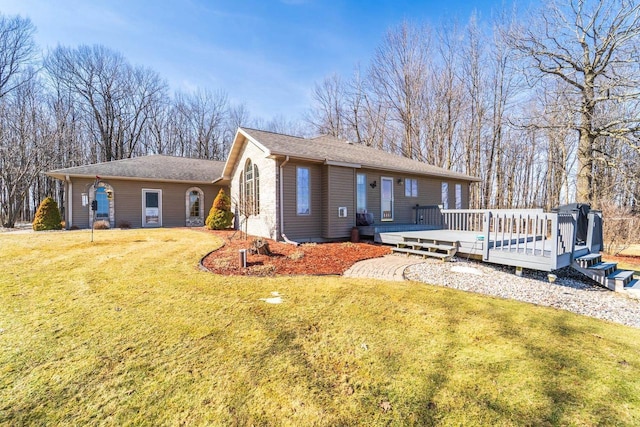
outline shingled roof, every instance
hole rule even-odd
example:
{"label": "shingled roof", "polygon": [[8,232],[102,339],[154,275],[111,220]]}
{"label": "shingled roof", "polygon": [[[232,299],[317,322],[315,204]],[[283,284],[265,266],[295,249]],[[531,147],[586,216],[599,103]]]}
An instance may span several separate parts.
{"label": "shingled roof", "polygon": [[118,179],[147,180],[173,182],[182,182],[204,184],[210,183],[221,178],[225,162],[219,161],[160,155],[149,155],[140,157],[55,170],[46,173],[47,175],[64,180],[66,176],[73,177],[85,177],[94,178],[99,175],[102,179]]}
{"label": "shingled roof", "polygon": [[[469,181],[480,181],[479,178],[438,167],[360,144],[350,142],[329,136],[321,136],[309,139],[242,127],[239,131],[267,151],[266,155],[287,156],[294,158],[326,163],[347,164],[360,167],[389,171],[424,175]],[[225,176],[230,172],[229,159],[225,169]],[[230,155],[230,161],[234,156]]]}

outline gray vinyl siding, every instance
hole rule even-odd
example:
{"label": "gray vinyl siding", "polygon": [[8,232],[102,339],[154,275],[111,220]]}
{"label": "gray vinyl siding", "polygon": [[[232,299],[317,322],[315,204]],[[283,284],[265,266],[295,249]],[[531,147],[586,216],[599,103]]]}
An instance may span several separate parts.
{"label": "gray vinyl siding", "polygon": [[[206,217],[221,186],[181,183],[175,183],[144,181],[134,181],[110,179],[104,181],[113,187],[113,199],[115,214],[115,226],[119,227],[126,222],[133,228],[142,228],[142,189],[162,190],[162,227],[181,227],[186,225],[186,192],[189,188],[196,187],[200,188],[204,194],[204,216]],[[81,228],[89,228],[89,206],[82,206],[81,194],[88,191],[94,180],[88,179],[74,179],[72,200],[73,206],[73,221],[72,225]],[[228,193],[228,188],[224,190]]]}
{"label": "gray vinyl siding", "polygon": [[[322,238],[323,204],[322,195],[323,173],[323,166],[316,164],[290,161],[283,167],[283,188],[284,198],[283,202],[284,216],[284,221],[283,232],[289,239],[302,241],[311,240],[317,240]],[[309,168],[310,178],[310,215],[297,215],[296,168],[299,166]]]}
{"label": "gray vinyl siding", "polygon": [[[446,180],[439,178],[427,178],[422,176],[387,172],[368,169],[355,170],[355,173],[366,173],[367,205],[367,211],[373,214],[375,223],[382,223],[380,210],[381,192],[381,177],[393,178],[394,204],[394,221],[384,221],[384,223],[415,223],[415,214],[413,208],[416,204],[423,205],[441,205],[441,182],[447,182],[449,186],[449,196],[450,208],[455,208],[455,184],[462,184],[462,208],[469,208],[469,183],[464,181]],[[405,182],[406,178],[417,179],[418,189],[417,197],[405,197]],[[376,187],[372,189],[370,185],[375,179]],[[398,179],[402,179],[402,184],[397,183]],[[355,183],[353,196],[355,201]]]}
{"label": "gray vinyl siding", "polygon": [[72,180],[72,191],[71,198],[72,212],[66,212],[65,215],[68,221],[70,213],[72,216],[71,223],[67,222],[67,228],[74,226],[80,228],[89,228],[89,206],[82,206],[82,193],[89,193],[89,187],[93,184],[94,180],[90,179],[84,179],[76,178]]}
{"label": "gray vinyl siding", "polygon": [[[327,219],[323,224],[323,237],[329,239],[335,239],[348,237],[352,228],[355,224],[356,202],[356,183],[355,170],[352,168],[333,166],[325,166],[325,179],[326,185],[323,189],[323,198],[326,208],[324,212]],[[347,217],[338,217],[338,207],[347,207]]]}

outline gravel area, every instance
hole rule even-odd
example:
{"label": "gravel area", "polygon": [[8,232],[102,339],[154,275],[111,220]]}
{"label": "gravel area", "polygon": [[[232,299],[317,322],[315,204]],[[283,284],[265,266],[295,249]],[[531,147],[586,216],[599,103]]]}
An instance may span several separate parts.
{"label": "gravel area", "polygon": [[557,308],[634,327],[640,328],[640,301],[623,294],[610,291],[595,284],[571,268],[564,268],[553,273],[557,276],[555,283],[549,283],[547,273],[524,269],[522,277],[516,276],[514,267],[492,265],[455,258],[453,262],[444,263],[439,260],[426,260],[422,263],[409,266],[405,271],[405,277],[410,280],[445,286],[451,288]]}

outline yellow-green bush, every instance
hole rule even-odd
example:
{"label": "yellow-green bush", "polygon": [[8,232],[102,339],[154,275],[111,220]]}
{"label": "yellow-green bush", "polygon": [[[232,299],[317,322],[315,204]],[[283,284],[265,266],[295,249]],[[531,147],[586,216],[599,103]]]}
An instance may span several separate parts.
{"label": "yellow-green bush", "polygon": [[206,226],[210,229],[219,230],[229,228],[233,222],[234,215],[231,211],[231,202],[229,196],[228,197],[222,188],[220,190],[213,203],[212,207],[206,220]]}
{"label": "yellow-green bush", "polygon": [[33,230],[37,231],[52,230],[60,230],[62,227],[62,221],[59,209],[57,204],[51,197],[47,197],[40,204],[36,212],[33,223]]}

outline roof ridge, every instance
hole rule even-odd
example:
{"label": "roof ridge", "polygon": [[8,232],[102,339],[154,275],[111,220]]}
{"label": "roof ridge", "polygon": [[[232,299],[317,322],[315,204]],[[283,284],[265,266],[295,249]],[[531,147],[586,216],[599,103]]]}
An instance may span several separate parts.
{"label": "roof ridge", "polygon": [[304,140],[308,140],[308,138],[303,137],[299,136],[282,133],[273,131],[259,129],[255,128],[245,127],[239,127],[242,129],[246,131],[254,131],[272,134],[274,135],[283,136],[299,139]]}

